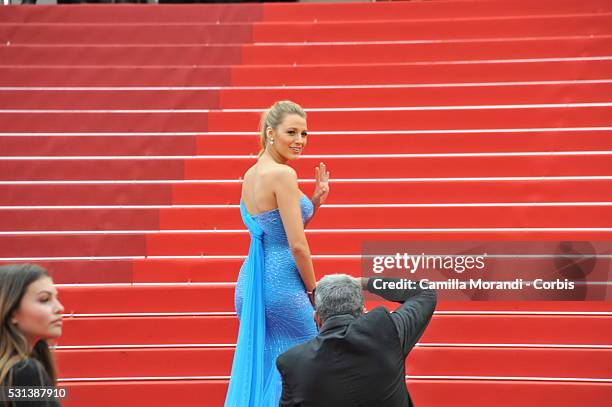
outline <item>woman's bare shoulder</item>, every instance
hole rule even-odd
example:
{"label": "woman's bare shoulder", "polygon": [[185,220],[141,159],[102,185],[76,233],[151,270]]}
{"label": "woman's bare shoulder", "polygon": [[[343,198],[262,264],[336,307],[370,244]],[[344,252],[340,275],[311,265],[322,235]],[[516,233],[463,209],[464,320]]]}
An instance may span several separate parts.
{"label": "woman's bare shoulder", "polygon": [[254,164],[254,165],[247,169],[244,174],[242,178],[243,184],[243,188],[246,184],[250,184],[249,185],[254,182],[254,179],[255,175],[260,176],[259,171],[256,173],[255,171],[257,164]]}
{"label": "woman's bare shoulder", "polygon": [[[291,167],[287,165],[276,163],[260,163],[262,164],[257,164],[249,168],[245,173],[243,179],[249,179],[253,176],[257,176],[259,178],[263,180],[277,180],[280,178],[293,178],[297,179],[297,174],[295,170]],[[255,169],[257,170],[255,174]]]}
{"label": "woman's bare shoulder", "polygon": [[268,171],[268,176],[278,179],[278,178],[287,179],[297,179],[297,172],[291,167],[287,165],[279,164],[270,167]]}
{"label": "woman's bare shoulder", "polygon": [[254,164],[254,165],[247,169],[243,175],[243,177],[241,178],[245,179],[249,178],[253,172],[255,167],[258,164]]}

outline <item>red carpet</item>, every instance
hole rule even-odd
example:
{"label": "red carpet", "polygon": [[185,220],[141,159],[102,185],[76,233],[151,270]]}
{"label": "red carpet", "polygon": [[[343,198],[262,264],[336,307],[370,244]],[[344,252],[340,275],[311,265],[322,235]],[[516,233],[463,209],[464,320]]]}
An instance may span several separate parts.
{"label": "red carpet", "polygon": [[[294,163],[304,192],[312,193],[314,166],[324,160],[332,176],[329,204],[320,211],[307,232],[318,276],[339,271],[359,275],[361,244],[367,240],[612,240],[612,3],[608,0],[454,0],[442,1],[321,4],[0,6],[0,264],[27,260],[51,269],[67,314],[57,353],[61,384],[70,388],[64,407],[181,406],[217,407],[223,405],[238,324],[233,305],[234,283],[249,244],[239,213],[240,178],[258,153],[257,127],[260,111],[280,99],[291,99],[306,107],[311,137],[304,157]],[[612,400],[612,305],[608,302],[441,302],[430,326],[407,361],[408,385],[417,407],[604,407]]]}

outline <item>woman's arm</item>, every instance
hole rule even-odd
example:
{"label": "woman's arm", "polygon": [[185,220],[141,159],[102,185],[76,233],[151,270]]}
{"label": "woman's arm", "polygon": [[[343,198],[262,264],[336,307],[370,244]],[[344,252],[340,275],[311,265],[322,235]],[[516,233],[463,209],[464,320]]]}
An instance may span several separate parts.
{"label": "woman's arm", "polygon": [[307,291],[312,291],[316,284],[316,280],[309,247],[304,230],[304,225],[300,205],[300,200],[301,194],[298,187],[297,175],[294,169],[287,166],[283,166],[274,174],[274,190],[279,210],[288,241],[298,269]]}

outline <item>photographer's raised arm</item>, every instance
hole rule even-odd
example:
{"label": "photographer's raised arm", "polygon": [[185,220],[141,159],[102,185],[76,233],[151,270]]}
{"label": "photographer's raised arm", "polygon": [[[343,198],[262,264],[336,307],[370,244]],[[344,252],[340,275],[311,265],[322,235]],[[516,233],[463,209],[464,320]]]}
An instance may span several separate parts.
{"label": "photographer's raised arm", "polygon": [[413,281],[412,287],[408,287],[396,288],[402,280],[397,278],[376,278],[362,279],[362,286],[370,292],[390,301],[403,303],[391,313],[391,317],[396,326],[405,356],[422,335],[432,316],[437,302],[437,292],[433,289],[419,287],[418,281]]}

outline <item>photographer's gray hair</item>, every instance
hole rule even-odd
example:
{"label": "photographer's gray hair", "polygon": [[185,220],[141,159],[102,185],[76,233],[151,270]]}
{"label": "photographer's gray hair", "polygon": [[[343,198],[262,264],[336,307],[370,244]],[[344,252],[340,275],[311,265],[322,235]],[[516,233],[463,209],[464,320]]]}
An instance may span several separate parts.
{"label": "photographer's gray hair", "polygon": [[345,274],[333,274],[323,277],[316,286],[315,295],[315,301],[316,309],[321,320],[324,321],[333,316],[347,314],[357,317],[361,315],[364,304],[364,300],[360,280]]}

